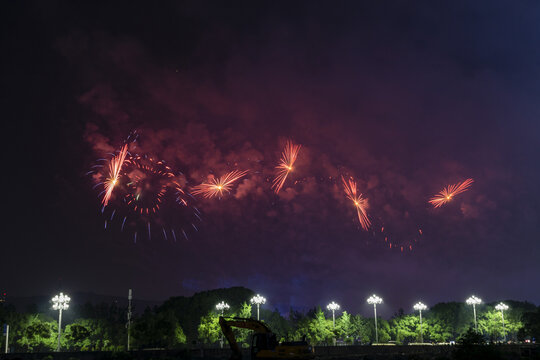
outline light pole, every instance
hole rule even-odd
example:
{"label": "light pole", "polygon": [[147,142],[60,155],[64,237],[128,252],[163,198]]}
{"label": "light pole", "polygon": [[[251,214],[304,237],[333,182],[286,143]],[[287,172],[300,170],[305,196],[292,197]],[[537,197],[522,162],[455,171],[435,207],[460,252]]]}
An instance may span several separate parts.
{"label": "light pole", "polygon": [[61,292],[60,294],[55,296],[52,298],[53,306],[53,310],[59,310],[58,331],[58,339],[57,352],[60,352],[61,329],[62,311],[68,309],[70,300],[71,300],[69,296],[65,295]]}
{"label": "light pole", "polygon": [[[219,311],[221,311],[221,317],[225,316],[224,315],[224,311],[229,309],[230,307],[228,304],[223,301],[216,305],[216,309]],[[220,343],[220,347],[223,348],[224,341],[223,340],[223,334],[221,334]]]}
{"label": "light pole", "polygon": [[503,332],[504,342],[506,342],[506,337],[504,319],[504,311],[508,310],[509,308],[510,307],[502,302],[495,306],[495,309],[500,311],[501,313],[502,320]]}
{"label": "light pole", "polygon": [[257,295],[253,297],[250,301],[252,304],[256,304],[257,306],[257,320],[260,320],[259,311],[260,305],[262,305],[266,303],[266,298],[258,294]]}
{"label": "light pole", "polygon": [[473,295],[466,300],[466,303],[473,306],[473,310],[475,327],[475,331],[478,332],[477,324],[476,309],[476,305],[481,303],[482,301],[481,299]]}
{"label": "light pole", "polygon": [[333,327],[335,330],[335,311],[339,310],[340,309],[340,305],[334,302],[331,302],[331,303],[327,305],[327,309],[331,311],[332,311],[333,319]]}
{"label": "light pole", "polygon": [[[331,311],[332,311],[333,323],[333,328],[335,332],[335,311],[340,309],[340,305],[332,301],[331,303],[327,305],[327,309]],[[336,341],[335,336],[334,338],[334,347],[336,343]]]}
{"label": "light pole", "polygon": [[376,343],[378,343],[378,337],[377,318],[376,305],[379,304],[381,304],[383,301],[384,300],[376,295],[371,295],[367,300],[368,304],[373,304],[374,308],[375,326]]}
{"label": "light pole", "polygon": [[132,315],[132,289],[128,289],[128,304],[127,321],[127,325],[126,323],[127,329],[127,350],[129,353],[130,349],[130,331]]}
{"label": "light pole", "polygon": [[423,339],[422,320],[422,311],[427,309],[427,306],[421,302],[419,302],[413,306],[414,310],[419,311],[420,327],[420,342],[423,343]]}

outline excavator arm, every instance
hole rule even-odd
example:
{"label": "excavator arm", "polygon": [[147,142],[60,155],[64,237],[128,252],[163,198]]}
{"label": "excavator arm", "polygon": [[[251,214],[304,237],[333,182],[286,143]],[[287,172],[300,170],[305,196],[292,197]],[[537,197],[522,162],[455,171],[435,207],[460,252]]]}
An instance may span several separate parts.
{"label": "excavator arm", "polygon": [[252,330],[256,333],[266,334],[271,332],[269,328],[263,323],[259,321],[253,319],[234,317],[219,317],[219,323],[223,333],[225,337],[229,343],[232,353],[231,359],[238,359],[238,360],[242,358],[242,352],[237,342],[232,327],[241,328]]}
{"label": "excavator arm", "polygon": [[233,327],[253,330],[254,332],[252,339],[251,354],[252,360],[287,360],[314,360],[314,349],[305,341],[295,342],[286,342],[279,344],[274,333],[269,328],[266,324],[254,319],[230,317],[230,318],[219,317],[219,323],[223,333],[230,345],[232,351],[231,360],[242,360],[242,351],[234,336]]}

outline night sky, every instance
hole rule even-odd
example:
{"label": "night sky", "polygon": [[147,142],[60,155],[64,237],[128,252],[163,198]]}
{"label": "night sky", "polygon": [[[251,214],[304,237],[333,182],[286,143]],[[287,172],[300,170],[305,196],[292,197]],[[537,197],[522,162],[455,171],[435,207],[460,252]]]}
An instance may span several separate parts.
{"label": "night sky", "polygon": [[[11,296],[42,295],[60,291],[123,295],[132,287],[138,298],[157,300],[219,287],[246,286],[267,297],[269,308],[306,308],[335,301],[350,312],[370,312],[365,299],[374,292],[385,299],[381,314],[388,317],[401,306],[408,312],[414,302],[463,301],[473,293],[487,301],[514,299],[540,303],[539,183],[540,91],[540,5],[537,1],[479,1],[199,2],[103,2],[35,1],[2,4],[2,112],[5,176],[0,288]],[[120,231],[121,218],[113,218],[105,231],[98,188],[89,170],[136,135],[129,152],[166,161],[187,191],[204,180],[237,169],[251,171],[220,199],[191,199],[189,205],[199,208],[201,219],[192,227],[189,209],[166,208],[154,221],[165,226],[188,229],[174,241],[155,224],[150,238],[140,235],[135,243],[131,230]],[[269,188],[286,139],[302,145],[295,168],[278,196]],[[369,199],[370,232],[360,229],[354,208],[343,192],[340,176],[356,178],[360,192]],[[476,180],[468,191],[436,210],[427,201],[443,187],[470,178]]]}

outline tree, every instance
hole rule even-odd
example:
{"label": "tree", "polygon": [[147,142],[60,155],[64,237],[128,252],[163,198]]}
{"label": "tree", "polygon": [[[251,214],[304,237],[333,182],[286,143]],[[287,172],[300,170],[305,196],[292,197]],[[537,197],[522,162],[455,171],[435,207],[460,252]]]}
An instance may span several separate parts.
{"label": "tree", "polygon": [[336,335],[341,339],[348,344],[352,344],[354,342],[355,334],[354,327],[351,321],[351,316],[345,310],[341,315],[336,322]]}
{"label": "tree", "polygon": [[[430,324],[437,324],[441,331],[435,337],[445,338],[445,341],[457,339],[461,334],[464,334],[474,321],[473,318],[472,311],[466,307],[464,303],[458,302],[451,302],[447,303],[440,303],[430,308],[430,310],[426,315],[426,321]],[[447,334],[451,334],[448,338]]]}
{"label": "tree", "polygon": [[66,326],[64,333],[64,337],[67,339],[68,349],[73,351],[90,350],[91,341],[90,340],[90,336],[91,334],[89,329],[83,325],[77,323],[73,323]]}
{"label": "tree", "polygon": [[424,341],[430,340],[437,342],[447,342],[453,338],[450,328],[443,322],[433,318],[431,319],[427,319],[423,321],[424,337]]}
{"label": "tree", "polygon": [[273,312],[267,311],[264,317],[266,321],[265,321],[272,331],[276,334],[278,341],[284,341],[288,340],[290,336],[292,331],[291,324],[281,315],[276,308]]}
{"label": "tree", "polygon": [[334,336],[333,329],[333,325],[331,320],[327,320],[322,310],[319,307],[318,310],[313,318],[308,321],[307,326],[307,332],[306,336],[310,343],[315,344],[319,344],[328,343],[332,342]]}
{"label": "tree", "polygon": [[361,315],[355,315],[351,317],[352,328],[352,332],[357,341],[364,344],[368,344],[371,340],[370,335],[371,337],[370,319],[362,317]]}
{"label": "tree", "polygon": [[405,315],[401,314],[401,315],[392,319],[391,324],[390,333],[398,344],[406,344],[410,342],[414,342],[418,341],[420,333],[420,326],[418,317],[414,315]]}
{"label": "tree", "polygon": [[53,351],[57,346],[57,340],[58,326],[55,320],[44,319],[38,315],[34,316],[28,316],[25,323],[15,335],[17,345],[21,346],[24,350],[34,352],[42,352]]}
{"label": "tree", "polygon": [[535,311],[531,311],[523,313],[522,318],[523,323],[523,327],[519,330],[518,334],[520,339],[526,339],[524,338],[535,339],[540,339],[540,306]]}
{"label": "tree", "polygon": [[210,344],[216,343],[219,339],[221,335],[221,329],[219,323],[219,317],[211,313],[207,314],[207,315],[202,317],[198,329],[199,339],[205,343]]}
{"label": "tree", "polygon": [[141,318],[135,320],[132,332],[135,343],[139,348],[175,348],[186,342],[186,337],[174,314],[165,312],[160,312],[156,313],[148,308],[147,308]]}
{"label": "tree", "polygon": [[[249,347],[248,340],[250,334],[250,330],[246,329],[234,329],[235,336],[238,344],[243,347]],[[244,318],[251,318],[252,306],[246,302],[242,303],[240,308],[239,317]]]}

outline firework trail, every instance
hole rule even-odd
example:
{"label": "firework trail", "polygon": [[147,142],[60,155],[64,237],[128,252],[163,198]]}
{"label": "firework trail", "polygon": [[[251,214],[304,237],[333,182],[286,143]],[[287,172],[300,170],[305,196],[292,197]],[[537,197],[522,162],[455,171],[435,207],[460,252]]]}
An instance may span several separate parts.
{"label": "firework trail", "polygon": [[471,177],[463,182],[451,185],[446,186],[445,188],[432,198],[428,201],[436,208],[440,207],[443,205],[451,201],[453,197],[464,192],[468,190],[471,185],[474,181]]}
{"label": "firework trail", "polygon": [[192,194],[197,195],[201,195],[205,198],[211,198],[217,196],[221,197],[224,191],[229,192],[232,188],[233,183],[247,174],[249,170],[242,171],[236,170],[231,172],[230,172],[219,178],[215,178],[211,179],[208,183],[203,183],[194,187],[192,193]]}
{"label": "firework trail", "polygon": [[296,160],[301,147],[301,145],[297,145],[288,140],[282,154],[279,164],[276,167],[277,172],[272,184],[271,188],[274,189],[275,193],[278,194],[285,182],[289,173],[293,170],[293,166]]}
{"label": "firework trail", "polygon": [[109,164],[109,176],[105,182],[105,189],[106,191],[102,201],[103,207],[107,206],[110,199],[115,186],[117,184],[122,166],[126,158],[128,145],[126,143],[123,147],[118,155],[112,158]]}
{"label": "firework trail", "polygon": [[367,231],[371,227],[371,222],[367,215],[367,210],[369,207],[368,200],[364,198],[362,194],[357,194],[357,185],[355,181],[351,179],[347,181],[342,177],[343,186],[348,199],[349,199],[353,202],[356,209],[359,221],[363,229]]}

